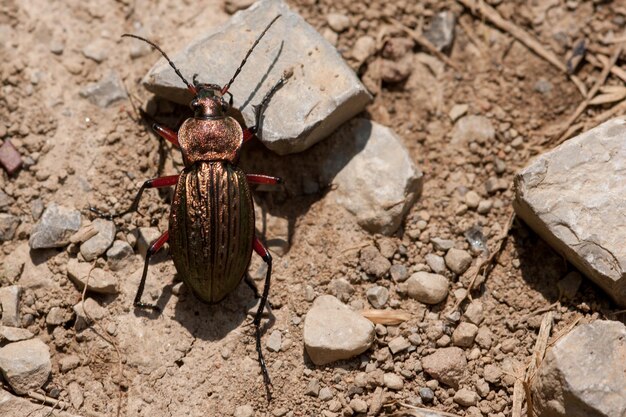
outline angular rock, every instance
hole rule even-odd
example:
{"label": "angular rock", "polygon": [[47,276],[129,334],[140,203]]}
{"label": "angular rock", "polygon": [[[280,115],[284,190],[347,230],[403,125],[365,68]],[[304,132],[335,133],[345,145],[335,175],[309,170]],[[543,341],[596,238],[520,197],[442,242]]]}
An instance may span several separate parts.
{"label": "angular rock", "polygon": [[19,225],[20,221],[18,217],[10,214],[4,213],[0,213],[0,242],[12,240]]}
{"label": "angular rock", "polygon": [[380,278],[386,274],[390,268],[391,264],[388,259],[381,254],[375,246],[367,246],[361,250],[359,262],[364,271],[368,274],[372,275],[376,278]]}
{"label": "angular rock", "polygon": [[107,271],[100,268],[92,268],[93,266],[89,263],[83,262],[79,262],[78,259],[73,258],[69,260],[67,267],[67,275],[81,291],[87,282],[88,291],[105,294],[113,294],[117,293],[118,281],[116,277]]}
{"label": "angular rock", "polygon": [[[297,14],[289,9],[281,0],[260,0],[246,10],[236,14],[223,26],[204,34],[183,50],[170,56],[185,77],[191,82],[192,74],[199,73],[199,81],[225,85],[232,76],[249,48],[265,26],[277,15],[282,15],[265,35],[229,90],[234,95],[234,107],[240,109],[248,127],[254,124],[254,107],[280,78],[285,70],[293,70],[293,74],[283,86],[273,96],[264,114],[261,129],[261,139],[268,148],[280,154],[300,152],[327,136],[344,122],[363,110],[372,98],[351,69],[343,60],[335,48]],[[161,59],[149,72],[143,81],[147,89],[171,100],[187,105],[192,98],[184,85],[165,60]]]}
{"label": "angular rock", "polygon": [[437,274],[441,274],[446,271],[446,267],[445,263],[444,258],[440,256],[435,254],[430,253],[425,255],[424,259],[432,271]]}
{"label": "angular rock", "polygon": [[452,341],[454,345],[462,347],[471,347],[473,343],[478,331],[478,327],[474,324],[465,322],[461,322],[454,331],[452,335]]}
{"label": "angular rock", "polygon": [[4,344],[8,342],[15,342],[23,340],[31,339],[34,335],[29,330],[16,327],[0,326],[0,344]]}
{"label": "angular rock", "polygon": [[403,385],[403,381],[401,377],[393,373],[385,373],[383,377],[383,382],[386,387],[392,390],[398,391],[402,389],[404,384]]}
{"label": "angular rock", "polygon": [[369,232],[390,235],[396,231],[406,213],[421,193],[423,181],[423,174],[414,164],[411,157],[399,138],[390,129],[365,119],[357,119],[336,135],[345,137],[333,137],[333,150],[329,153],[336,156],[322,161],[323,172],[330,173],[337,172],[332,181],[336,188],[331,194],[337,202],[357,217],[357,222]]}
{"label": "angular rock", "polygon": [[115,237],[116,230],[114,222],[104,219],[95,219],[91,225],[97,232],[97,234],[81,244],[80,249],[81,253],[86,261],[91,261],[104,253],[112,244]]}
{"label": "angular rock", "polygon": [[579,326],[558,341],[548,350],[531,387],[534,408],[536,415],[555,417],[563,416],[574,417],[623,417],[626,413],[626,337],[626,325],[615,321],[596,321],[592,323]]}
{"label": "angular rock", "polygon": [[407,280],[408,290],[408,295],[416,300],[426,304],[436,304],[442,301],[447,297],[449,284],[448,279],[441,275],[421,271],[416,273],[415,273]]}
{"label": "angular rock", "polygon": [[390,350],[393,354],[403,351],[407,349],[411,346],[411,344],[408,340],[401,336],[399,336],[389,341],[388,346]]}
{"label": "angular rock", "polygon": [[70,237],[80,228],[81,220],[81,215],[78,210],[61,206],[51,202],[47,207],[39,221],[34,228],[29,240],[30,249],[53,248],[62,247],[69,243]]}
{"label": "angular rock", "polygon": [[13,327],[20,327],[20,321],[19,309],[21,288],[15,285],[0,288],[0,302],[2,318],[0,323],[3,325]]}
{"label": "angular rock", "polygon": [[6,171],[10,176],[14,173],[22,166],[23,162],[20,154],[10,140],[6,138],[0,147],[0,164]]}
{"label": "angular rock", "polygon": [[123,268],[126,262],[134,253],[133,249],[127,242],[120,240],[115,240],[112,245],[106,252],[109,267],[114,271],[117,271]]}
{"label": "angular rock", "polygon": [[390,267],[389,272],[391,277],[393,281],[399,282],[403,282],[407,280],[408,278],[408,270],[406,266],[402,264],[395,264]]}
{"label": "angular rock", "polygon": [[266,342],[266,346],[269,351],[276,352],[280,351],[281,347],[282,339],[282,335],[280,331],[278,330],[274,330],[267,339]]}
{"label": "angular rock", "polygon": [[422,367],[428,374],[438,381],[454,388],[457,388],[467,366],[467,362],[464,351],[457,347],[448,347],[439,349],[432,354],[427,356],[422,359]]}
{"label": "angular rock", "polygon": [[149,247],[155,240],[159,238],[162,233],[157,228],[149,227],[142,227],[134,231],[137,238],[137,248],[142,257],[145,258],[147,251]]}
{"label": "angular rock", "polygon": [[465,311],[464,316],[470,322],[478,326],[484,318],[483,307],[481,302],[477,300],[473,300],[467,307]]}
{"label": "angular rock", "polygon": [[315,365],[323,365],[339,360],[351,358],[367,350],[373,342],[375,335],[374,326],[371,322],[349,308],[334,297],[327,295],[316,298],[311,309],[306,315],[304,323],[304,342],[307,353]]}
{"label": "angular rock", "polygon": [[452,134],[451,145],[464,145],[466,146],[471,142],[485,143],[494,139],[495,137],[495,129],[489,119],[483,116],[472,115],[468,115],[459,119],[455,124]]}
{"label": "angular rock", "polygon": [[624,221],[624,197],[626,189],[626,117],[618,117],[567,141],[553,150],[543,154],[516,175],[514,208],[517,214],[547,242],[583,273],[601,287],[621,306],[626,306],[626,247],[623,243],[626,239],[626,229]]}
{"label": "angular rock", "polygon": [[39,389],[46,381],[51,371],[50,351],[47,345],[39,339],[31,339],[12,343],[0,348],[0,368],[4,378],[17,394],[21,395],[25,394],[29,391]]}
{"label": "angular rock", "polygon": [[46,317],[46,325],[56,326],[61,325],[67,322],[71,317],[68,311],[60,307],[55,306],[50,309]]}
{"label": "angular rock", "polygon": [[84,88],[79,93],[81,97],[85,98],[90,102],[102,108],[106,108],[113,103],[122,99],[126,99],[127,95],[123,84],[118,74],[112,71],[98,82],[90,84]]}
{"label": "angular rock", "polygon": [[450,11],[442,11],[434,16],[431,21],[428,29],[424,32],[424,36],[440,51],[447,50],[450,48],[454,39],[454,32],[456,20],[454,14]]}
{"label": "angular rock", "polygon": [[375,286],[368,289],[366,293],[367,298],[369,302],[374,308],[379,309],[383,308],[387,302],[389,297],[389,291],[387,288],[380,286]]}
{"label": "angular rock", "polygon": [[106,314],[106,309],[100,306],[96,301],[91,298],[87,298],[84,302],[80,302],[73,307],[74,312],[76,315],[76,322],[75,326],[78,331],[82,330],[88,327],[92,322],[92,320],[99,320],[103,318]]}

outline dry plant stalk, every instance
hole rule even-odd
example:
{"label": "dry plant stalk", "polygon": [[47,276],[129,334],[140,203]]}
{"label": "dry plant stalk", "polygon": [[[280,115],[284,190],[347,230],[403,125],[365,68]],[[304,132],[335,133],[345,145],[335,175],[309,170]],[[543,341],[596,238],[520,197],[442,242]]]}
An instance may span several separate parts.
{"label": "dry plant stalk", "polygon": [[405,311],[399,310],[384,310],[370,309],[368,310],[364,310],[361,312],[362,316],[366,318],[375,324],[392,325],[398,325],[403,322],[407,321],[411,318],[411,314]]}

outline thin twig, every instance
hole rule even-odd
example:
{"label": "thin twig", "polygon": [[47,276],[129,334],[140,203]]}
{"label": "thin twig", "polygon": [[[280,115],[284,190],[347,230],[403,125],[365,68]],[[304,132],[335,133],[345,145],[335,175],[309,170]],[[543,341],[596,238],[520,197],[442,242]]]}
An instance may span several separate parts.
{"label": "thin twig", "polygon": [[447,65],[459,72],[463,70],[453,61],[448,57],[440,51],[429,41],[424,37],[420,34],[411,29],[397,20],[388,16],[383,18],[397,27],[402,30],[406,33],[416,42],[421,46],[426,49]]}
{"label": "thin twig", "polygon": [[580,87],[584,87],[579,79],[573,75],[568,73],[566,65],[552,52],[545,48],[541,43],[528,33],[511,22],[506,20],[499,14],[497,10],[488,5],[484,2],[475,0],[456,0],[470,10],[472,14],[477,15],[478,13],[482,16],[486,18],[497,27],[503,30],[528,47],[532,51],[547,61],[563,73],[569,76],[572,81],[576,86],[584,97],[584,90]]}
{"label": "thin twig", "polygon": [[59,399],[52,398],[42,394],[32,391],[30,391],[25,395],[29,398],[36,401],[48,406],[62,410],[67,410],[70,406],[69,404]]}
{"label": "thin twig", "polygon": [[[605,67],[609,63],[609,58],[604,55],[600,55],[588,54],[585,59],[594,66],[601,68]],[[619,78],[624,82],[626,82],[626,71],[620,67],[616,65],[611,67],[610,72],[614,75]]]}

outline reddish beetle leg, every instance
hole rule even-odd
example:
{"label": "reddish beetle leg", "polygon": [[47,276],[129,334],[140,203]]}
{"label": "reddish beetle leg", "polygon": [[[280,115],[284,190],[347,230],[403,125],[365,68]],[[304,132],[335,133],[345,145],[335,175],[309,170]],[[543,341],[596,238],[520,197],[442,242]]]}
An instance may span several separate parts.
{"label": "reddish beetle leg", "polygon": [[282,178],[258,174],[246,174],[247,179],[249,184],[259,184],[257,185],[266,184],[273,185],[282,184],[283,181]]}
{"label": "reddish beetle leg", "polygon": [[135,307],[144,308],[148,308],[153,310],[160,311],[159,307],[155,305],[141,302],[141,298],[144,290],[147,274],[149,263],[151,256],[158,252],[169,239],[169,231],[166,231],[156,240],[151,244],[147,251],[142,275],[135,298],[133,303]]}
{"label": "reddish beetle leg", "polygon": [[164,126],[157,123],[153,123],[152,128],[157,134],[174,145],[176,148],[180,148],[178,140],[178,136],[176,132]]}

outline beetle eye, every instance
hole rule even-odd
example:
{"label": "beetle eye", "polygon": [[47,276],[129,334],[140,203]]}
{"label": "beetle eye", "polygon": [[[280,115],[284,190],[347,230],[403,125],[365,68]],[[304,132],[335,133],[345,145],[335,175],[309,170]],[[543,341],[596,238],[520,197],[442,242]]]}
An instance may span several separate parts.
{"label": "beetle eye", "polygon": [[199,104],[198,100],[195,99],[191,101],[190,105],[191,109],[195,111],[199,109],[200,108],[200,104]]}

